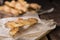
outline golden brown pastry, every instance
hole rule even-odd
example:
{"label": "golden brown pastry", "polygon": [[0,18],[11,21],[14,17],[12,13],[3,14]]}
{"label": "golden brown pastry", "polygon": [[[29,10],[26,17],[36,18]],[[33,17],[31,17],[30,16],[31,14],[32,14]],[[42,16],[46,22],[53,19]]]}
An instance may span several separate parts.
{"label": "golden brown pastry", "polygon": [[12,2],[5,1],[5,5],[7,5],[11,7],[15,7],[15,3],[16,4],[15,0],[10,1]]}
{"label": "golden brown pastry", "polygon": [[32,3],[28,6],[34,9],[40,9],[41,7],[41,6],[35,3]]}
{"label": "golden brown pastry", "polygon": [[12,37],[13,36],[17,34],[19,30],[19,28],[17,27],[12,29],[11,29],[9,33]]}
{"label": "golden brown pastry", "polygon": [[15,9],[11,8],[10,11],[11,14],[15,16],[18,16],[19,15],[19,11]]}
{"label": "golden brown pastry", "polygon": [[12,35],[14,35],[19,31],[21,31],[18,29],[23,28],[23,30],[27,29],[31,26],[39,22],[38,21],[36,18],[23,19],[24,18],[18,18],[17,20],[13,21],[9,21],[5,24],[7,28],[8,28],[12,29],[10,31],[10,35],[14,36]]}
{"label": "golden brown pastry", "polygon": [[19,20],[13,21],[9,21],[5,24],[7,27],[13,29],[11,28],[17,27],[21,27],[25,25],[32,25],[38,22],[38,20],[34,18],[25,19],[19,18],[17,19]]}
{"label": "golden brown pastry", "polygon": [[16,2],[15,9],[20,10],[24,12],[28,11],[27,10],[27,9],[26,5],[21,4],[20,2]]}
{"label": "golden brown pastry", "polygon": [[22,23],[18,23],[14,21],[10,21],[8,22],[4,25],[7,25],[5,26],[12,29],[16,27],[20,27],[24,25]]}
{"label": "golden brown pastry", "polygon": [[6,13],[10,13],[10,7],[9,7],[5,5],[3,7],[3,11],[8,12]]}
{"label": "golden brown pastry", "polygon": [[34,18],[29,18],[28,20],[30,23],[30,25],[33,25],[38,22],[38,20]]}
{"label": "golden brown pastry", "polygon": [[[6,12],[3,14],[5,15],[6,13],[6,15],[10,14],[14,16],[19,16],[20,14],[24,14],[24,13],[29,11],[30,9],[29,8],[35,9],[34,12],[36,9],[40,9],[41,7],[41,6],[35,3],[31,3],[31,4],[28,3],[24,0],[16,0],[18,1],[12,0],[11,2],[7,1],[4,2],[6,3],[2,6],[0,6],[0,11]],[[31,12],[31,11],[30,10],[30,12]]]}
{"label": "golden brown pastry", "polygon": [[29,4],[24,0],[18,0],[19,3],[26,8],[30,7],[29,6]]}
{"label": "golden brown pastry", "polygon": [[3,10],[3,6],[0,6],[0,11]]}

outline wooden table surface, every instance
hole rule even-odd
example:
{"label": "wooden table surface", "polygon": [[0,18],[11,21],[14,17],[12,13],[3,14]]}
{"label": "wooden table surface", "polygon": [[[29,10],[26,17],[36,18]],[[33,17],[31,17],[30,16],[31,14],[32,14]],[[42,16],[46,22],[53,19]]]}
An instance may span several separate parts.
{"label": "wooden table surface", "polygon": [[[46,14],[48,13],[41,15],[40,14],[40,18],[45,19],[54,19],[54,20],[57,24],[56,29],[55,29],[48,34],[47,36],[48,40],[60,40],[60,1],[54,0],[56,1],[52,2],[52,6],[50,2],[49,7],[51,6],[55,8],[55,9],[52,13]],[[47,5],[48,7],[48,3],[46,3]],[[45,9],[47,8],[46,6]]]}
{"label": "wooden table surface", "polygon": [[46,36],[40,39],[41,40],[48,40],[48,38]]}

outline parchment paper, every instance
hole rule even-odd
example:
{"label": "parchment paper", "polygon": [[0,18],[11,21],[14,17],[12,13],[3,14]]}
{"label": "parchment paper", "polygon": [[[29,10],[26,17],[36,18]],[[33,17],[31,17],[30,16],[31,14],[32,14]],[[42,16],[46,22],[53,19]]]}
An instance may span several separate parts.
{"label": "parchment paper", "polygon": [[38,24],[35,25],[23,32],[21,33],[23,34],[19,34],[14,38],[9,35],[9,30],[11,29],[5,28],[5,24],[6,22],[14,20],[14,21],[19,17],[13,17],[0,19],[0,40],[35,40],[42,37],[48,33],[50,31],[56,28],[56,25],[54,21],[52,20],[46,20],[40,19],[38,15],[34,14],[26,13],[28,14],[23,15],[25,16],[19,16],[25,19],[32,18],[37,18],[38,20]]}

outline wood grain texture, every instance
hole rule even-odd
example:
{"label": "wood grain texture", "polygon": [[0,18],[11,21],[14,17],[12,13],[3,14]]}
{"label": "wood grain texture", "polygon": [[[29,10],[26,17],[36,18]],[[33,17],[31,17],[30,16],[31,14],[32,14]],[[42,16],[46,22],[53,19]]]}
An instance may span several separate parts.
{"label": "wood grain texture", "polygon": [[[52,7],[54,8],[54,11],[52,13],[48,13],[41,15],[40,14],[40,18],[45,19],[54,19],[55,22],[56,20],[57,26],[60,26],[60,1],[56,0],[52,0],[54,1],[52,3],[48,3],[50,2],[45,1],[46,3],[44,7],[45,9],[48,9]],[[45,7],[45,6],[46,6],[47,7]]]}
{"label": "wood grain texture", "polygon": [[41,39],[39,40],[48,40],[48,38],[46,36]]}
{"label": "wood grain texture", "polygon": [[[40,14],[40,18],[45,19],[54,19],[54,20],[57,24],[57,28],[50,33],[48,34],[49,38],[49,40],[60,40],[60,2],[56,0],[53,0],[52,5],[55,9],[52,13],[46,14],[48,13],[41,15]],[[49,5],[49,7],[50,7],[50,6]]]}
{"label": "wood grain texture", "polygon": [[49,35],[51,40],[60,40],[60,27],[57,28],[50,33]]}

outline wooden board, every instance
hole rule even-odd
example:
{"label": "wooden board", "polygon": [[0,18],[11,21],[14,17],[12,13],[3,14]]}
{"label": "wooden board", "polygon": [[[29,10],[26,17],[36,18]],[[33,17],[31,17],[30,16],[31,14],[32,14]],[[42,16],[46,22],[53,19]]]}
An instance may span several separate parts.
{"label": "wooden board", "polygon": [[46,36],[41,39],[39,40],[48,40],[48,38]]}
{"label": "wooden board", "polygon": [[57,27],[56,29],[52,31],[49,35],[51,40],[60,40],[60,27]]}
{"label": "wooden board", "polygon": [[[49,40],[60,40],[60,1],[56,0],[53,0],[53,2],[49,4],[52,4],[52,7],[54,7],[54,11],[52,13],[48,13],[47,15],[47,13],[39,16],[41,17],[39,18],[46,19],[54,19],[57,24],[57,28],[50,33],[48,34],[49,38]],[[51,6],[46,5],[49,7]],[[46,3],[48,4],[47,1]],[[47,7],[46,9],[48,9]]]}
{"label": "wooden board", "polygon": [[[45,0],[45,2],[46,3],[45,6],[43,6],[45,9],[54,8],[54,11],[50,13],[46,13],[46,14],[40,15],[40,18],[43,18],[43,19],[54,19],[57,22],[57,26],[60,26],[60,1],[57,0],[51,0],[54,2],[50,3],[48,1]],[[45,6],[47,6],[46,8]],[[48,7],[49,7],[49,8]]]}

